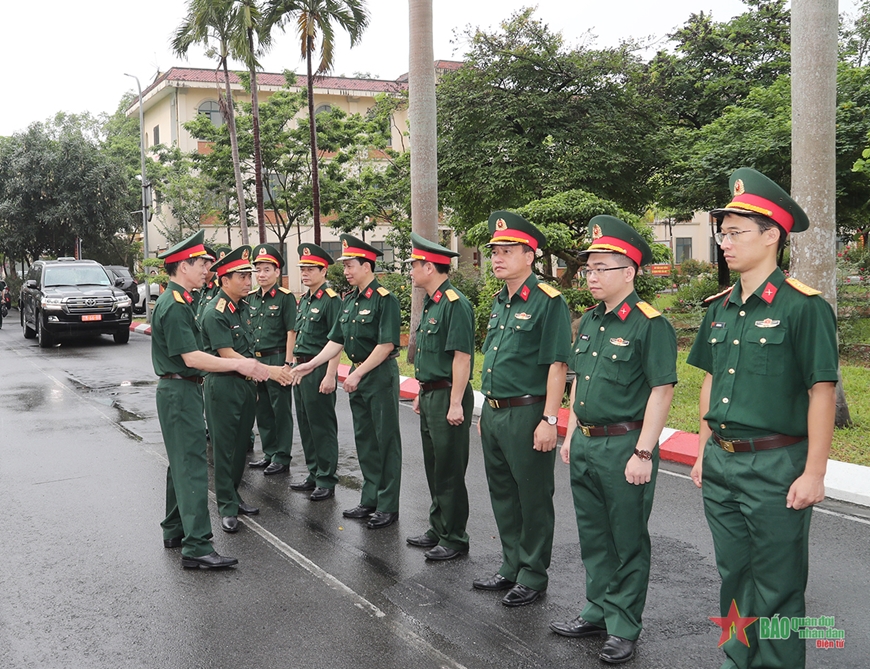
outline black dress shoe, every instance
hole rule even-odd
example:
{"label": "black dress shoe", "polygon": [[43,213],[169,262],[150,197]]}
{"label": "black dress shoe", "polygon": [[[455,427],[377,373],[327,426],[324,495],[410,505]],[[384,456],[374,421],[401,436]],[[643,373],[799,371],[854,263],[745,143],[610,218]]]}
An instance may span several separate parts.
{"label": "black dress shoe", "polygon": [[407,538],[406,541],[409,545],[419,547],[430,548],[438,545],[438,539],[434,538],[427,534],[423,534],[421,535]]}
{"label": "black dress shoe", "polygon": [[238,507],[238,513],[244,515],[258,515],[260,511],[259,508],[241,501],[240,500]]}
{"label": "black dress shoe", "polygon": [[316,487],[315,482],[309,479],[305,479],[304,481],[296,482],[290,484],[289,486],[291,490],[298,491],[313,491]]}
{"label": "black dress shoe", "polygon": [[637,641],[627,639],[613,635],[609,635],[606,640],[599,654],[599,659],[610,664],[618,664],[626,662],[633,658]]}
{"label": "black dress shoe", "polygon": [[239,527],[238,520],[236,516],[231,516],[227,517],[221,517],[221,526],[222,530],[228,533],[234,533],[238,531]]}
{"label": "black dress shoe", "polygon": [[468,552],[466,551],[460,551],[441,545],[437,545],[424,553],[424,557],[428,560],[438,561],[451,560]]}
{"label": "black dress shoe", "polygon": [[387,527],[391,525],[397,521],[399,516],[398,512],[386,512],[376,511],[370,518],[367,524],[367,529],[379,529]]}
{"label": "black dress shoe", "polygon": [[606,628],[591,623],[578,616],[573,620],[564,623],[554,621],[549,624],[550,629],[561,636],[577,638],[596,636],[603,636],[606,632]]}
{"label": "black dress shoe", "polygon": [[502,598],[502,604],[509,607],[515,607],[527,605],[533,603],[539,598],[543,591],[533,589],[518,583]]}
{"label": "black dress shoe", "polygon": [[476,589],[494,591],[499,591],[509,589],[515,587],[515,582],[509,580],[497,573],[490,577],[479,579],[473,581],[473,587]]}
{"label": "black dress shoe", "polygon": [[316,487],[312,493],[309,498],[312,501],[320,501],[328,499],[333,498],[335,494],[334,488],[328,488]]}
{"label": "black dress shoe", "polygon": [[377,508],[359,505],[353,508],[343,511],[343,516],[347,518],[362,519],[367,518],[373,514]]}
{"label": "black dress shoe", "polygon": [[254,468],[265,468],[269,466],[270,460],[264,457],[258,460],[249,462],[247,467]]}
{"label": "black dress shoe", "polygon": [[213,552],[205,556],[197,557],[182,557],[181,563],[184,568],[216,569],[229,567],[238,564],[238,559],[230,557],[221,556],[217,552]]}
{"label": "black dress shoe", "polygon": [[164,547],[168,549],[180,547],[182,544],[182,537],[172,537],[174,538],[164,539],[163,542]]}
{"label": "black dress shoe", "polygon": [[275,462],[271,462],[264,470],[264,475],[272,475],[282,473],[289,471],[289,465],[285,464],[280,464]]}

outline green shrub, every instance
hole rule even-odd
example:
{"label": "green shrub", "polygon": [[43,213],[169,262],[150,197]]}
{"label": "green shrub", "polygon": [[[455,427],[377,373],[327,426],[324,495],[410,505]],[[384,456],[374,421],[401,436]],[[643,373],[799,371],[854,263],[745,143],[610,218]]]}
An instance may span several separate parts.
{"label": "green shrub", "polygon": [[400,306],[401,320],[401,326],[402,330],[406,330],[410,327],[411,305],[413,291],[410,279],[407,275],[396,273],[387,273],[378,276],[379,283],[386,288],[397,297]]}

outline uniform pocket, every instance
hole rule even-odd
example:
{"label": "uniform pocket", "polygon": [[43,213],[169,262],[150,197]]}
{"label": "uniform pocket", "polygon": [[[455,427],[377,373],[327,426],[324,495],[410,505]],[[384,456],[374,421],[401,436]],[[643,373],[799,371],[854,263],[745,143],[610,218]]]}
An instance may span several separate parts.
{"label": "uniform pocket", "polygon": [[713,328],[707,337],[707,343],[711,348],[711,352],[714,368],[724,363],[722,358],[727,357],[727,347],[724,346],[727,340],[728,334],[727,328]]}
{"label": "uniform pocket", "polygon": [[747,370],[750,374],[761,375],[781,375],[784,370],[784,351],[782,345],[786,336],[786,329],[778,328],[755,328],[748,331],[744,334],[744,342],[746,346]]}
{"label": "uniform pocket", "polygon": [[418,331],[422,336],[422,342],[421,349],[428,352],[437,352],[440,348],[439,343],[440,339],[438,334],[441,327],[440,321],[432,325],[426,321],[422,321]]}
{"label": "uniform pocket", "polygon": [[632,367],[633,347],[607,346],[599,354],[602,358],[599,364],[598,368],[601,372],[603,378],[619,385],[626,385],[631,381],[632,371]]}

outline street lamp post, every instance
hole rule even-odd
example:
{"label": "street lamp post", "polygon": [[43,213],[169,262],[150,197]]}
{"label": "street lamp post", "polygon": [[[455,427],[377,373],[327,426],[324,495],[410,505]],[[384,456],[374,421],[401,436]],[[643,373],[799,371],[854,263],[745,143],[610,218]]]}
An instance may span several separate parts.
{"label": "street lamp post", "polygon": [[[144,113],[141,86],[137,76],[125,73],[124,75],[135,79],[137,84],[138,92],[138,101],[140,132],[141,185],[141,191],[143,242],[143,259],[147,261],[148,255],[148,240],[147,233],[148,211],[146,190],[148,186],[146,179],[145,146],[144,141]],[[145,276],[145,306],[146,322],[151,323],[151,317],[149,275],[147,266],[143,262],[143,268]]]}

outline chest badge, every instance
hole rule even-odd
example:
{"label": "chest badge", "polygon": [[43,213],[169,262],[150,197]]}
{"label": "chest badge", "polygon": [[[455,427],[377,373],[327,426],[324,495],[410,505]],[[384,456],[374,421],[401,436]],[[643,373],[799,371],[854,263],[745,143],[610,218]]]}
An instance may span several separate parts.
{"label": "chest badge", "polygon": [[756,321],[754,326],[761,328],[771,328],[776,327],[780,324],[781,320],[773,320],[768,318],[761,321]]}
{"label": "chest badge", "polygon": [[437,320],[434,318],[430,318],[429,317],[428,322],[430,325],[434,325],[437,324]]}
{"label": "chest badge", "polygon": [[583,341],[588,341],[590,338],[589,334],[583,334],[581,333],[579,337],[580,340]]}
{"label": "chest badge", "polygon": [[314,307],[310,309],[311,314],[312,313],[316,313],[315,314],[319,313],[320,310],[318,308]]}
{"label": "chest badge", "polygon": [[269,308],[271,310],[275,310],[279,309],[279,306],[277,305],[270,305]]}
{"label": "chest badge", "polygon": [[371,310],[366,309],[358,312],[358,315],[362,315],[361,316],[365,315],[369,315],[371,312]]}
{"label": "chest badge", "polygon": [[621,338],[611,338],[610,341],[611,344],[622,347],[626,347],[629,346],[629,340],[626,340],[620,337]]}
{"label": "chest badge", "polygon": [[726,323],[722,322],[715,322],[711,323],[711,328],[718,329],[722,329],[726,327]]}
{"label": "chest badge", "polygon": [[526,313],[524,312],[520,312],[515,315],[515,318],[521,320],[529,320],[532,318],[531,314]]}

